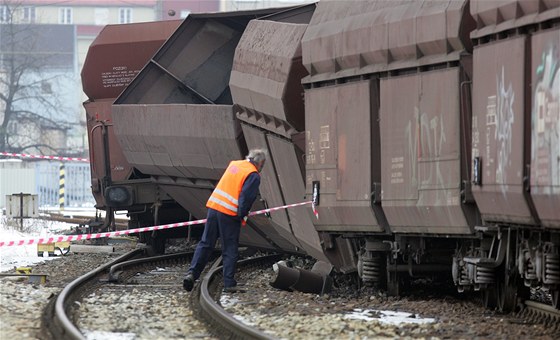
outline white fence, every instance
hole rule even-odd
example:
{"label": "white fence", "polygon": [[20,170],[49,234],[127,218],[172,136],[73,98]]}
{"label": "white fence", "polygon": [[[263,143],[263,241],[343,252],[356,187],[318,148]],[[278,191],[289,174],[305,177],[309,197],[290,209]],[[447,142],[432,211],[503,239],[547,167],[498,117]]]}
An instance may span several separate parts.
{"label": "white fence", "polygon": [[[48,161],[41,162],[20,160],[0,160],[0,208],[6,208],[5,196],[17,193],[23,193],[38,194],[39,207],[55,207],[59,206],[60,173],[60,162]],[[65,163],[64,207],[93,207],[95,202],[91,192],[91,181],[89,164],[75,163]]]}

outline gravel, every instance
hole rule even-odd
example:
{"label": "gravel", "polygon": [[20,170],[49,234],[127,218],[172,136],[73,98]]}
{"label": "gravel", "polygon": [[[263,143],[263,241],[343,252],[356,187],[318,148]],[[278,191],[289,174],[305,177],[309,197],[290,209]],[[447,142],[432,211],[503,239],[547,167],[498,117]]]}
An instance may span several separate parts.
{"label": "gravel", "polygon": [[[76,278],[90,271],[94,268],[115,258],[130,249],[130,245],[118,245],[115,253],[107,254],[79,254],[71,253],[53,260],[31,266],[33,274],[47,274],[47,282],[43,284],[33,284],[28,282],[27,278],[21,277],[0,277],[0,339],[41,339],[40,328],[41,316],[50,299],[55,297],[65,286]],[[3,273],[15,273],[14,269]]]}
{"label": "gravel", "polygon": [[[351,286],[351,281],[335,278],[335,288],[327,296],[277,290],[268,285],[273,278],[272,267],[255,271],[237,274],[239,280],[246,281],[248,292],[223,295],[220,301],[224,307],[238,318],[279,338],[288,339],[351,339],[418,338],[508,339],[513,338],[554,339],[560,337],[541,324],[531,324],[513,315],[503,315],[484,309],[474,295],[459,295],[447,286],[439,287],[428,281],[416,283],[404,298],[389,297],[373,288],[359,288]],[[189,294],[181,289],[182,276],[187,265],[158,269],[159,273],[148,273],[160,287],[128,287],[117,285],[85,298],[79,307],[87,318],[81,321],[81,328],[95,330],[87,336],[91,339],[211,339],[209,332],[194,317],[188,306]],[[25,281],[6,278],[0,279],[0,339],[39,339],[40,316],[47,302],[65,285],[76,277],[113,258],[119,254],[70,254],[59,259],[34,266],[33,272],[50,274],[46,285],[29,284]],[[406,322],[397,322],[386,316],[384,311],[402,312],[407,317]],[[308,267],[310,262],[294,262],[301,267]],[[144,277],[138,277],[138,282],[146,282]]]}
{"label": "gravel", "polygon": [[[132,334],[134,339],[184,339],[188,334],[188,338],[207,339],[213,338],[205,325],[195,318],[189,304],[189,294],[182,287],[183,267],[165,267],[137,275],[129,280],[130,285],[118,284],[110,284],[91,294],[82,301],[79,308],[80,316],[78,326],[86,335],[88,339],[106,338],[107,334],[119,335],[118,340],[125,334]],[[126,315],[126,317],[116,317],[114,316]],[[105,334],[102,338],[99,334]]]}
{"label": "gravel", "polygon": [[[502,315],[482,307],[476,294],[460,295],[454,291],[453,287],[436,285],[431,281],[416,282],[405,298],[387,297],[384,293],[372,288],[358,288],[344,284],[334,288],[330,294],[324,296],[278,290],[270,287],[269,282],[273,281],[274,274],[271,267],[254,273],[242,274],[241,280],[247,281],[248,293],[239,293],[222,296],[221,302],[225,309],[250,325],[254,325],[276,337],[284,339],[322,339],[407,338],[449,338],[508,339],[512,338],[557,339],[560,334],[554,334],[551,329],[541,324],[530,324],[512,314]],[[394,323],[395,319],[387,317],[388,311],[399,312],[409,316],[407,319],[397,318],[398,322]]]}

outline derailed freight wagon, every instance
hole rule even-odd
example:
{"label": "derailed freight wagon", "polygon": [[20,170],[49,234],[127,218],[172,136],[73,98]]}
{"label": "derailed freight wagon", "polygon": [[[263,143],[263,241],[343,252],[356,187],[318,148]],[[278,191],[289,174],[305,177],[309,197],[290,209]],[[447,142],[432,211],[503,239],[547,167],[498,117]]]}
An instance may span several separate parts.
{"label": "derailed freight wagon", "polygon": [[[262,174],[261,198],[252,209],[302,202],[304,196],[304,184],[302,172],[291,138],[294,129],[275,133],[282,138],[270,138],[270,145],[264,141],[264,134],[245,124],[242,128],[236,116],[235,99],[249,94],[251,89],[241,89],[251,81],[243,81],[230,89],[230,76],[235,65],[234,77],[249,79],[255,69],[243,66],[259,64],[262,53],[270,53],[267,58],[286,62],[285,69],[273,76],[274,87],[255,88],[271,92],[264,94],[273,104],[276,113],[281,114],[276,125],[290,125],[289,119],[300,119],[299,132],[303,130],[303,108],[300,84],[297,91],[283,90],[289,81],[298,85],[301,78],[290,78],[291,58],[296,58],[300,40],[291,41],[293,37],[300,38],[316,6],[312,5],[295,8],[189,15],[112,106],[116,135],[126,159],[136,169],[147,176],[162,191],[174,199],[189,214],[173,215],[178,221],[189,217],[202,218],[206,216],[206,202],[218,180],[231,160],[243,158],[251,147],[263,147],[269,150],[270,158]],[[297,253],[306,253],[322,259],[321,245],[309,217],[301,207],[287,211],[272,212],[269,217],[263,215],[250,217],[247,228],[242,229],[240,243],[246,246]],[[271,45],[270,29],[287,32],[282,47]],[[287,109],[292,98],[301,109],[285,119],[282,111]],[[248,122],[262,129],[260,122],[252,122]]]}

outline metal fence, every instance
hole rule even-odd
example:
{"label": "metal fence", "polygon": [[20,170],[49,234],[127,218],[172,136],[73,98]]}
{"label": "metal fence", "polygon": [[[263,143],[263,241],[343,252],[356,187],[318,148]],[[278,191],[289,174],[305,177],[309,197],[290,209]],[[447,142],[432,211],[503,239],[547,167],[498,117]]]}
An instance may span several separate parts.
{"label": "metal fence", "polygon": [[[93,207],[95,202],[91,192],[91,181],[90,168],[89,164],[68,163],[64,163],[64,190],[63,201],[65,207]],[[61,173],[60,163],[52,162],[41,162],[36,164],[35,172],[36,182],[36,190],[39,197],[39,206],[59,206],[60,179]]]}

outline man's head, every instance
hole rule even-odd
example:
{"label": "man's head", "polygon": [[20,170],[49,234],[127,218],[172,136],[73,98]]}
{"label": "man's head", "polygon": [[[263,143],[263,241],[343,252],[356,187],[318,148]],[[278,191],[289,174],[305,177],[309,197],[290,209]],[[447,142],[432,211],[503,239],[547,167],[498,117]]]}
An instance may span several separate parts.
{"label": "man's head", "polygon": [[246,158],[250,161],[256,166],[258,171],[261,172],[266,160],[266,156],[267,152],[263,149],[253,149],[249,151],[249,153]]}

